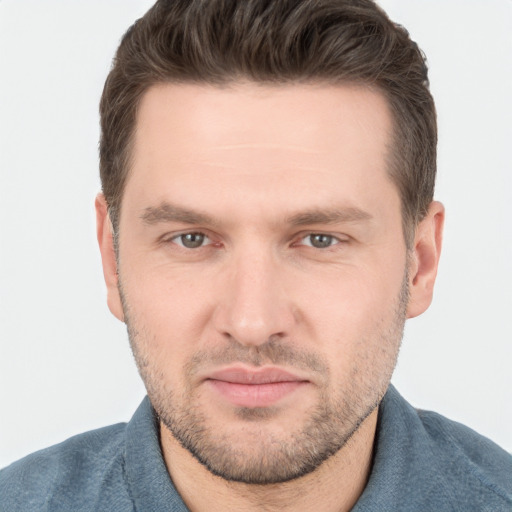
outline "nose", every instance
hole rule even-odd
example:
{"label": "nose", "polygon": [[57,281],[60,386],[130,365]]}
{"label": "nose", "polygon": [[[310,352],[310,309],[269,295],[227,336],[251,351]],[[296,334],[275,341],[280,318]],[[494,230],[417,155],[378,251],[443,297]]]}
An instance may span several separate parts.
{"label": "nose", "polygon": [[289,336],[296,321],[296,314],[286,282],[286,273],[278,261],[270,255],[252,254],[247,251],[233,258],[220,286],[217,305],[214,315],[214,322],[216,330],[224,336],[228,337],[245,346],[259,346],[273,339]]}

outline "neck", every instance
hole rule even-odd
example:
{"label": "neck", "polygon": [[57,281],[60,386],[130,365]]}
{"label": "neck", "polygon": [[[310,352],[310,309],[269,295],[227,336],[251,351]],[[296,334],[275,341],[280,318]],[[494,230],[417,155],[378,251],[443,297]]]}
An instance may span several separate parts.
{"label": "neck", "polygon": [[212,474],[179,444],[163,424],[161,426],[161,441],[166,466],[177,490],[191,512],[213,512],[231,510],[281,512],[301,510],[314,510],[320,512],[334,512],[349,511],[355,504],[365,488],[370,473],[378,410],[376,408],[364,421],[344,447],[308,475],[285,483],[268,485],[253,485],[227,481]]}

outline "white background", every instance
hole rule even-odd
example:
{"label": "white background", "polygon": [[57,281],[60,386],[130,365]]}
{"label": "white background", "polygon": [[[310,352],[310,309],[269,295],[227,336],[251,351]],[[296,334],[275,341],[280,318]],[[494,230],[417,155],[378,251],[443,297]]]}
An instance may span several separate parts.
{"label": "white background", "polygon": [[[97,153],[98,127],[97,103],[118,41],[125,29],[151,5],[150,0],[0,0],[0,467],[28,453],[89,429],[129,419],[144,394],[129,350],[125,328],[108,313],[95,234],[93,199],[99,188]],[[436,410],[468,425],[512,451],[512,346],[512,55],[512,0],[382,0],[381,4],[395,20],[405,25],[428,56],[432,88],[438,107],[440,128],[438,198],[445,203],[447,214],[444,250],[434,302],[427,314],[409,322],[394,382],[413,405]]]}

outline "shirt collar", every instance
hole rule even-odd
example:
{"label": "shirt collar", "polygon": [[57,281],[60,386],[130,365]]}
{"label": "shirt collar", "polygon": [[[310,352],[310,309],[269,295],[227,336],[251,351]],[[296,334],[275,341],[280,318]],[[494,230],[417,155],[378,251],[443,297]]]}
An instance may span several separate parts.
{"label": "shirt collar", "polygon": [[130,495],[135,504],[136,510],[157,510],[163,512],[189,512],[173,485],[164,462],[159,441],[159,422],[147,396],[143,401],[128,424],[126,434],[125,472],[127,477]]}
{"label": "shirt collar", "polygon": [[380,405],[375,443],[372,469],[366,488],[354,507],[352,512],[365,512],[389,510],[430,510],[429,505],[432,501],[452,504],[451,493],[444,480],[442,472],[438,470],[438,464],[432,448],[432,441],[415,409],[403,399],[391,384]]}

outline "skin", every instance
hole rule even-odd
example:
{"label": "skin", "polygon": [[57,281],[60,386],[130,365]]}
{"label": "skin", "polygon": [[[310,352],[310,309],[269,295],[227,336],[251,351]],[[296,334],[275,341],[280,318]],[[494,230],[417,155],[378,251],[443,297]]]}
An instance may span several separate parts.
{"label": "skin", "polygon": [[[161,445],[170,476],[190,510],[349,510],[363,491],[369,474],[379,401],[387,389],[398,353],[405,319],[422,313],[430,304],[439,258],[444,211],[441,203],[433,202],[425,219],[417,226],[413,245],[408,252],[403,236],[399,193],[385,171],[392,124],[386,101],[379,92],[358,86],[296,85],[269,86],[242,82],[225,88],[187,84],[154,86],[142,97],[133,149],[133,164],[124,193],[120,218],[118,255],[116,259],[105,200],[101,194],[96,199],[98,234],[111,312],[127,324],[135,357],[153,405],[161,417]],[[211,381],[212,372],[234,366],[250,372],[273,368],[288,371],[301,381],[296,387],[268,405],[242,406],[225,397]]]}

